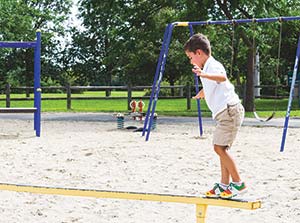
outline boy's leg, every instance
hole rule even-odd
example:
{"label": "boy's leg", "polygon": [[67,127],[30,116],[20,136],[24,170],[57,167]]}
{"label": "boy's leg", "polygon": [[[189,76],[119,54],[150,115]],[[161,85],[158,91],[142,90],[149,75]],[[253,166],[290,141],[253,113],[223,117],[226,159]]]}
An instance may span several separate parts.
{"label": "boy's leg", "polygon": [[221,183],[226,184],[224,185],[229,185],[230,181],[230,174],[228,170],[220,158],[221,172]]}
{"label": "boy's leg", "polygon": [[230,179],[230,175],[231,177],[233,182],[239,182],[241,181],[240,176],[237,169],[236,165],[234,161],[228,152],[227,147],[224,146],[214,145],[214,149],[217,154],[219,155],[221,166],[221,182],[225,184],[229,184]]}

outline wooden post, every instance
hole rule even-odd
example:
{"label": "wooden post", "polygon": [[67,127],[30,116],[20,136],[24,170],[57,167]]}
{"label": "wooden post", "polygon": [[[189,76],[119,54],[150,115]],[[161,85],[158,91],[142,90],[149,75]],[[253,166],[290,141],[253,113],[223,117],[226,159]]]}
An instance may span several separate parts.
{"label": "wooden post", "polygon": [[191,108],[191,86],[189,82],[188,81],[186,88],[186,92],[187,106],[187,110],[190,110]]}
{"label": "wooden post", "polygon": [[26,86],[25,87],[25,92],[26,98],[30,98],[30,87]]}
{"label": "wooden post", "polygon": [[67,100],[67,108],[68,110],[71,109],[71,90],[70,85],[68,82],[66,86]]}
{"label": "wooden post", "polygon": [[106,90],[105,88],[105,95],[106,97],[110,97],[111,95],[111,89],[107,88]]}
{"label": "wooden post", "polygon": [[132,90],[131,85],[130,83],[127,87],[128,92],[127,97],[127,110],[131,110],[130,105],[130,103],[132,99]]}
{"label": "wooden post", "polygon": [[183,97],[183,93],[184,87],[182,86],[180,86],[179,91],[179,96],[182,97]]}
{"label": "wooden post", "polygon": [[10,85],[8,82],[6,85],[6,91],[5,89],[6,97],[6,107],[9,108],[10,108],[10,91],[11,93]]}

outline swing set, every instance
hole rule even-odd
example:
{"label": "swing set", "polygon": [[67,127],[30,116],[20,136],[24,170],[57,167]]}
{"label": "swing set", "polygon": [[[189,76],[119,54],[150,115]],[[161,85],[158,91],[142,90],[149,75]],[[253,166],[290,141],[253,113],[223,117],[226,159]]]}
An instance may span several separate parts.
{"label": "swing set", "polygon": [[[282,36],[282,18],[280,17],[278,18],[279,26],[279,37],[277,54],[276,67],[276,83],[277,81],[279,77],[280,61],[281,52]],[[275,102],[274,109],[271,115],[266,118],[267,119],[263,119],[260,117],[259,116],[256,111],[256,107],[254,105],[254,113],[253,111],[254,116],[258,121],[263,122],[267,122],[273,118],[275,117],[276,100]],[[256,46],[255,36],[254,34],[252,40],[253,50],[253,54],[254,56],[256,52],[255,53]],[[275,100],[277,99],[278,95],[278,88],[277,84],[276,84],[275,89],[275,97],[274,95]],[[253,28],[253,32],[256,33],[256,24],[258,24],[254,22]],[[254,65],[256,62],[253,55],[253,63]]]}
{"label": "swing set", "polygon": [[[146,136],[146,141],[148,141],[150,136],[151,128],[160,90],[160,85],[162,80],[168,53],[173,29],[178,26],[183,27],[188,27],[190,32],[190,36],[194,35],[193,26],[216,25],[234,25],[240,24],[251,23],[259,23],[280,22],[280,34],[278,46],[278,54],[276,70],[277,74],[277,79],[279,74],[279,65],[282,34],[282,22],[289,21],[300,20],[300,15],[295,17],[286,17],[264,18],[260,18],[232,20],[203,21],[187,22],[176,22],[168,24],[165,29],[162,45],[159,56],[155,74],[151,93],[148,107],[144,123],[143,131],[141,136]],[[282,138],[281,143],[280,152],[283,152],[284,150],[285,143],[289,120],[295,85],[297,72],[298,68],[298,62],[300,55],[300,36],[299,36],[296,55],[294,66],[293,73],[290,90],[289,97],[283,130]],[[198,120],[199,124],[199,128],[200,136],[202,136],[203,132],[201,113],[200,101],[198,98],[197,100]],[[254,115],[258,120],[263,122],[271,120],[275,116],[275,111],[265,120],[259,117],[257,113],[254,110]],[[198,79],[196,75],[194,75],[196,92],[199,92],[199,86]],[[277,95],[277,86],[275,92]],[[253,43],[255,40],[253,36]]]}
{"label": "swing set", "polygon": [[26,42],[4,41],[0,41],[0,48],[34,48],[34,106],[30,108],[26,107],[27,108],[0,108],[0,113],[33,113],[34,115],[34,129],[37,137],[40,137],[41,127],[41,94],[40,77],[41,67],[40,63],[41,47],[41,34],[40,30],[37,30],[36,35],[36,41]]}

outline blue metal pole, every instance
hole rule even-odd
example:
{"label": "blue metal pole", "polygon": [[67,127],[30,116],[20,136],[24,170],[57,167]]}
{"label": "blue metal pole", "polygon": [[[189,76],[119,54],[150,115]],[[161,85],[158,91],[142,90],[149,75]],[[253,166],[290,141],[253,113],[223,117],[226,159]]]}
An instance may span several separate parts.
{"label": "blue metal pole", "polygon": [[153,83],[151,93],[148,107],[145,119],[144,124],[142,135],[143,136],[144,136],[146,131],[151,131],[147,127],[149,121],[152,104],[155,92],[158,77],[161,70],[161,65],[163,58],[165,54],[166,44],[170,24],[169,23],[165,29],[164,38],[163,36],[163,41],[160,53],[159,58],[157,65]]}
{"label": "blue metal pole", "polygon": [[[197,104],[198,114],[198,118],[199,126],[200,136],[204,135],[203,134],[202,119],[201,109],[200,100],[201,99],[197,99]],[[196,95],[199,91],[199,83],[198,78],[196,74],[194,74],[195,85],[196,85],[195,87],[196,91]],[[190,35],[191,37],[194,34],[192,25],[189,25]]]}
{"label": "blue metal pole", "polygon": [[9,41],[7,42],[0,42],[0,48],[34,48],[36,46],[36,42],[17,42]]}
{"label": "blue metal pole", "polygon": [[296,79],[298,67],[300,55],[300,36],[299,36],[297,49],[295,62],[294,67],[293,74],[290,91],[289,98],[285,120],[283,132],[281,144],[280,152],[283,152],[284,150],[285,143],[288,126],[290,114],[292,103],[293,98],[294,94],[294,90]]}
{"label": "blue metal pole", "polygon": [[34,128],[36,132],[36,136],[40,137],[41,125],[41,94],[40,77],[40,73],[41,69],[40,65],[41,45],[41,34],[40,30],[37,30],[36,35],[36,45],[34,49],[34,106],[36,109],[35,113],[34,114]]}
{"label": "blue metal pole", "polygon": [[283,21],[287,21],[300,20],[300,16],[295,16],[293,17],[283,17],[265,18],[259,18],[245,19],[231,20],[227,20],[205,21],[201,21],[189,22],[190,25],[223,25],[235,23],[237,24],[244,23],[259,22],[257,23],[264,22],[268,22]]}
{"label": "blue metal pole", "polygon": [[165,48],[165,52],[163,55],[161,67],[159,74],[159,75],[155,92],[155,94],[152,111],[151,112],[150,121],[147,128],[148,128],[148,130],[146,136],[146,141],[148,141],[150,135],[151,127],[153,122],[154,114],[157,102],[160,89],[160,85],[162,80],[163,75],[167,57],[169,48],[170,40],[171,42],[172,31],[175,25],[174,23],[168,25],[168,31],[166,44]]}

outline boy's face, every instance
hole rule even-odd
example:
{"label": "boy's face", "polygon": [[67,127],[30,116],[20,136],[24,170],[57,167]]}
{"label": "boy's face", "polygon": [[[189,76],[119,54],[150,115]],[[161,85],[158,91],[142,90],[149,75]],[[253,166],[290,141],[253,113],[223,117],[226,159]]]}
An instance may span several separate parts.
{"label": "boy's face", "polygon": [[203,68],[204,62],[204,53],[201,49],[197,50],[194,54],[194,52],[187,51],[185,52],[190,61],[191,64],[195,66],[195,65],[201,68],[202,66]]}

